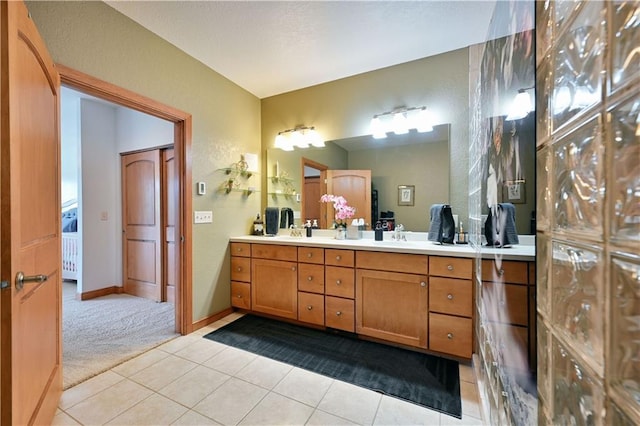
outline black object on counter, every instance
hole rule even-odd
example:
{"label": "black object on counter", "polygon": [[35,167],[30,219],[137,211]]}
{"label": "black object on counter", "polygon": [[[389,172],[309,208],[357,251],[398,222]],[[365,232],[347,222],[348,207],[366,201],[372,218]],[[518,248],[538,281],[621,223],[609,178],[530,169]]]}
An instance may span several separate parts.
{"label": "black object on counter", "polygon": [[375,241],[383,241],[383,231],[382,226],[380,221],[379,221],[377,222],[376,223],[376,227],[374,231]]}
{"label": "black object on counter", "polygon": [[306,227],[306,237],[312,237],[312,227]]}

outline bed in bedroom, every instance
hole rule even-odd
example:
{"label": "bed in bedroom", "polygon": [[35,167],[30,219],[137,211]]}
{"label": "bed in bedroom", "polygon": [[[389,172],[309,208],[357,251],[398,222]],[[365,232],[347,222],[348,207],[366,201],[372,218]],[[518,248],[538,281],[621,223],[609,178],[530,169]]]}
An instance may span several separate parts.
{"label": "bed in bedroom", "polygon": [[62,279],[77,280],[78,274],[78,243],[77,220],[77,204],[73,204],[63,209],[62,214]]}

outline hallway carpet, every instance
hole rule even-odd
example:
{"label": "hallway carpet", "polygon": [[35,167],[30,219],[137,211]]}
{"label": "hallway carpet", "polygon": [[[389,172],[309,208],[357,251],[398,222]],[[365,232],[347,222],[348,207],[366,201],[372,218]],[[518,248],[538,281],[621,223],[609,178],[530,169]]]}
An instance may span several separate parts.
{"label": "hallway carpet", "polygon": [[448,359],[355,338],[350,335],[333,333],[251,315],[245,316],[203,337],[279,361],[405,400],[461,418],[461,407],[459,373],[458,363]]}
{"label": "hallway carpet", "polygon": [[178,336],[174,331],[174,305],[167,303],[159,303],[125,294],[113,294],[83,301],[75,300],[76,283],[64,281],[63,287],[63,387],[66,389],[92,377]]}

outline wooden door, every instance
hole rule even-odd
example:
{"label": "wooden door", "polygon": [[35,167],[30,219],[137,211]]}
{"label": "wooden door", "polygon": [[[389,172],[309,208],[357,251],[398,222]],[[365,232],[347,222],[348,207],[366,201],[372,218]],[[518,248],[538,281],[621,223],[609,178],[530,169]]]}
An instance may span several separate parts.
{"label": "wooden door", "polygon": [[[356,208],[355,218],[364,218],[365,224],[371,226],[371,170],[326,170],[321,173],[321,179],[326,185],[326,193],[343,196],[347,201],[348,205]],[[334,211],[332,203],[324,203],[325,208],[321,218],[321,228],[329,228],[333,222],[334,218]]]}
{"label": "wooden door", "polygon": [[[2,315],[0,372],[2,379],[0,398],[2,424],[51,424],[62,390],[61,309],[61,223],[60,178],[59,76],[23,2],[4,2],[0,2],[0,38],[3,42],[0,63],[1,72],[0,89],[1,96],[0,143],[1,180],[0,191],[0,221],[2,225],[0,257],[2,289],[0,299]],[[20,272],[29,278],[19,283]]]}
{"label": "wooden door", "polygon": [[162,301],[162,275],[161,202],[160,150],[152,150],[132,154],[122,155],[121,160],[122,185],[123,261],[123,280],[125,293],[158,301]]}
{"label": "wooden door", "polygon": [[322,194],[320,191],[320,176],[315,176],[313,177],[305,177],[304,180],[303,204],[304,202],[303,210],[304,214],[303,219],[304,221],[309,220],[313,222],[314,219],[320,222],[321,208],[320,198]]}
{"label": "wooden door", "polygon": [[171,303],[175,303],[175,298],[177,278],[176,271],[177,271],[176,242],[176,228],[178,201],[177,196],[178,184],[178,180],[176,172],[176,166],[173,148],[162,150],[162,185],[163,203],[162,210],[164,229],[163,252],[162,256],[163,282],[163,294],[162,301],[166,301]]}

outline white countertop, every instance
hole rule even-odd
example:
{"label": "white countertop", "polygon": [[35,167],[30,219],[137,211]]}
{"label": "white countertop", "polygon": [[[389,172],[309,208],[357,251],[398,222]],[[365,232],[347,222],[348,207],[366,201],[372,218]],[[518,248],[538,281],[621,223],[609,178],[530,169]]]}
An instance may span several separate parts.
{"label": "white countertop", "polygon": [[[385,233],[385,241],[374,241],[373,231],[363,231],[363,239],[352,239],[338,240],[334,238],[335,232],[330,230],[314,230],[313,237],[295,237],[289,236],[289,231],[282,230],[282,235],[272,236],[241,236],[229,238],[231,242],[289,245],[330,248],[391,252],[472,258],[476,258],[476,251],[468,244],[461,245],[449,244],[442,245],[427,240],[426,233],[406,233],[407,241],[394,241],[390,239],[392,233]],[[510,260],[531,261],[535,260],[535,236],[521,236],[520,239],[522,243],[511,247],[503,248],[482,247],[482,258],[491,259],[499,256],[504,260]]]}

